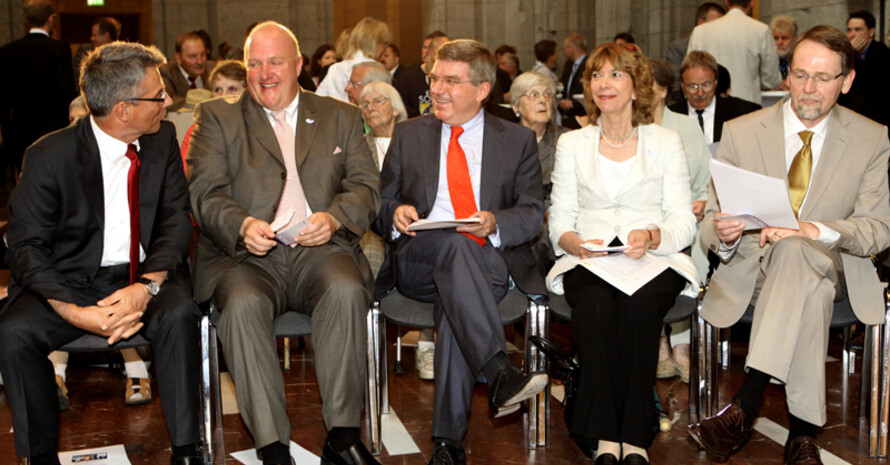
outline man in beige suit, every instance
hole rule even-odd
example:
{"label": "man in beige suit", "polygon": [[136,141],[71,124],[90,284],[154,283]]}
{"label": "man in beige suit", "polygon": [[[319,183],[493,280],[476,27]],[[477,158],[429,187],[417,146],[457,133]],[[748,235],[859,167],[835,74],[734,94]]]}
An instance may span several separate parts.
{"label": "man in beige suit", "polygon": [[818,26],[805,33],[792,52],[789,75],[790,99],[727,123],[717,158],[726,163],[787,181],[793,209],[798,212],[799,230],[768,228],[758,231],[743,231],[744,225],[735,221],[718,221],[723,215],[712,189],[702,226],[702,241],[725,262],[716,270],[703,303],[702,316],[717,327],[727,327],[739,320],[750,303],[754,306],[754,318],[746,366],[746,382],[730,404],[717,415],[689,427],[694,438],[712,454],[726,457],[738,450],[749,436],[765,388],[771,377],[784,382],[790,416],[790,432],[785,447],[785,464],[821,464],[815,438],[817,428],[826,422],[824,367],[833,302],[848,297],[858,318],[869,325],[882,322],[882,289],[868,257],[890,246],[890,200],[887,177],[888,155],[887,128],[835,104],[839,95],[848,91],[854,79],[854,50],[842,32],[829,26]]}
{"label": "man in beige suit", "polygon": [[[242,415],[266,464],[289,464],[290,425],[285,408],[285,393],[273,331],[273,318],[289,310],[311,315],[316,371],[323,404],[323,419],[329,432],[322,453],[322,464],[377,464],[358,437],[366,376],[365,350],[367,343],[366,315],[371,299],[372,275],[358,243],[377,213],[380,204],[378,171],[364,137],[361,112],[355,106],[301,90],[297,82],[302,65],[297,40],[289,30],[276,22],[265,22],[253,29],[245,44],[248,89],[235,104],[219,99],[200,104],[196,110],[196,124],[187,159],[193,213],[203,234],[198,244],[195,271],[195,294],[199,302],[211,299],[220,309],[219,333]],[[298,227],[297,235],[278,238],[293,245],[279,243],[270,224],[283,219],[296,223],[305,218],[311,225]]]}
{"label": "man in beige suit", "polygon": [[754,0],[725,0],[729,11],[722,17],[695,27],[690,35],[687,53],[698,50],[709,52],[719,63],[728,69],[733,85],[730,92],[732,96],[758,104],[762,104],[761,89],[774,89],[782,82],[778,66],[778,52],[769,26],[750,17]]}

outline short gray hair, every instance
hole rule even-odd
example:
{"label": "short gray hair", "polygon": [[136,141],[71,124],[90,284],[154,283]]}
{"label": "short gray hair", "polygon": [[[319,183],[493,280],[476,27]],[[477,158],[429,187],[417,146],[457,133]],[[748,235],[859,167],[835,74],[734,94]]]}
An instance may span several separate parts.
{"label": "short gray hair", "polygon": [[353,66],[353,72],[359,68],[368,68],[367,74],[365,75],[364,82],[368,83],[373,82],[384,82],[388,84],[392,84],[392,76],[381,63],[375,61],[359,62]]}
{"label": "short gray hair", "polygon": [[556,89],[552,79],[540,73],[534,72],[525,72],[515,78],[509,90],[510,98],[510,104],[518,109],[521,96],[531,88],[538,85],[543,85],[547,87],[552,94],[556,95]]}
{"label": "short gray hair", "polygon": [[136,43],[114,42],[100,47],[89,54],[81,66],[80,86],[90,112],[96,118],[102,118],[108,115],[117,103],[136,96],[137,88],[146,75],[146,69],[156,67],[166,62],[164,55],[155,46],[146,46]]}
{"label": "short gray hair", "polygon": [[407,111],[399,93],[393,86],[388,83],[380,81],[375,81],[368,84],[362,89],[359,100],[371,93],[376,93],[390,100],[393,107],[397,114],[395,120],[396,123],[407,120]]}
{"label": "short gray hair", "polygon": [[474,40],[466,39],[459,39],[444,43],[436,52],[435,59],[444,61],[461,62],[467,63],[470,69],[469,76],[473,85],[477,86],[484,82],[488,82],[493,90],[496,78],[496,63],[493,54],[482,44]]}

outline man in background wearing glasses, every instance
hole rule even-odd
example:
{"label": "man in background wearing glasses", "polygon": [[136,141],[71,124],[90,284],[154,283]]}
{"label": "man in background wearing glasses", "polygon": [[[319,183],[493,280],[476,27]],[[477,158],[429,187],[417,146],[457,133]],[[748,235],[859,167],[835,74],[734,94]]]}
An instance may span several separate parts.
{"label": "man in background wearing glasses", "polygon": [[840,95],[849,91],[854,79],[854,49],[845,34],[829,26],[818,26],[806,32],[792,51],[788,78],[790,99],[728,123],[716,158],[731,165],[787,181],[792,210],[798,218],[798,229],[768,228],[743,232],[744,224],[724,219],[713,186],[701,229],[701,240],[724,261],[712,277],[700,314],[709,322],[722,329],[739,321],[749,305],[754,305],[754,317],[746,365],[746,381],[731,403],[717,415],[689,427],[694,438],[713,455],[726,457],[737,451],[749,437],[766,387],[772,377],[784,383],[790,418],[789,436],[785,446],[784,464],[822,464],[815,438],[817,429],[826,423],[825,365],[833,303],[847,297],[856,316],[865,324],[880,324],[884,313],[883,290],[869,257],[890,246],[890,195],[888,191],[887,169],[890,152],[886,128],[835,103]]}
{"label": "man in background wearing glasses", "polygon": [[723,123],[737,117],[761,109],[760,105],[737,98],[716,96],[718,69],[717,61],[708,52],[692,51],[683,60],[680,67],[681,81],[681,86],[685,100],[669,106],[670,110],[676,113],[689,115],[698,121],[708,144],[720,141]]}
{"label": "man in background wearing glasses", "polygon": [[[461,442],[466,433],[472,390],[477,379],[485,378],[489,387],[489,405],[497,418],[518,411],[520,402],[537,394],[547,383],[546,373],[523,373],[509,362],[497,302],[503,298],[511,281],[525,294],[546,294],[542,277],[536,267],[529,243],[541,231],[543,222],[543,185],[535,135],[532,131],[482,111],[495,82],[495,57],[482,44],[471,40],[455,40],[440,46],[428,76],[433,114],[400,123],[396,127],[381,176],[382,207],[374,228],[394,246],[398,290],[408,297],[433,304],[437,335],[434,366],[435,390],[432,436],[436,444],[430,464],[463,464],[467,460]],[[464,219],[474,217],[480,222],[453,228],[413,232],[406,228],[420,219],[437,220]],[[381,270],[378,284],[382,286],[391,270]]]}
{"label": "man in background wearing glasses", "polygon": [[198,377],[199,370],[198,333],[199,312],[192,300],[186,257],[192,227],[189,218],[187,187],[173,124],[162,120],[169,100],[157,67],[166,61],[157,48],[115,41],[90,53],[82,66],[81,86],[91,116],[39,140],[27,150],[21,179],[10,198],[7,260],[11,269],[10,304],[0,315],[0,364],[12,411],[17,455],[34,464],[58,465],[58,404],[52,366],[46,355],[51,351],[88,333],[100,335],[111,344],[141,332],[152,344],[162,407],[172,446],[171,465],[198,464],[199,414]]}

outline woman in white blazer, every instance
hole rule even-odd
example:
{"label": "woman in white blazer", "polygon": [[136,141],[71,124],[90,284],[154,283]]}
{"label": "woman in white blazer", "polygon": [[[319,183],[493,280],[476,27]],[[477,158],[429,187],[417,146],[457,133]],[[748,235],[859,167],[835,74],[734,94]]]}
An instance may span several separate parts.
{"label": "woman in white blazer", "polygon": [[[572,310],[574,347],[581,363],[578,391],[569,428],[571,434],[597,449],[595,465],[618,464],[632,465],[649,464],[646,451],[654,438],[657,420],[653,391],[662,319],[680,292],[696,295],[698,278],[690,258],[680,251],[689,246],[695,233],[688,165],[680,137],[674,132],[653,124],[652,111],[656,102],[650,69],[645,58],[634,45],[607,44],[596,49],[589,57],[584,75],[585,95],[591,125],[563,135],[557,145],[549,221],[551,242],[559,259],[546,278],[549,290],[564,295]],[[625,245],[624,254],[636,260],[650,253],[667,261],[670,267],[629,297],[579,264],[581,260],[605,255],[582,248],[582,244]]]}

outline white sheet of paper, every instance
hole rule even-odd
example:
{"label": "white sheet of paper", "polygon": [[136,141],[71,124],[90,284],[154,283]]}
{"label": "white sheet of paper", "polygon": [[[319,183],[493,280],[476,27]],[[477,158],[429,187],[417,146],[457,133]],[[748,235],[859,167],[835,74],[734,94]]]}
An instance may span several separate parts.
{"label": "white sheet of paper", "polygon": [[731,215],[751,215],[758,221],[746,221],[742,218],[738,219],[745,222],[745,230],[761,229],[763,224],[770,226],[797,230],[799,225],[791,207],[789,194],[784,180],[763,175],[746,170],[712,159],[710,163],[710,170],[722,211]]}
{"label": "white sheet of paper", "polygon": [[648,253],[640,259],[636,260],[624,254],[615,254],[585,259],[580,264],[610,284],[628,295],[633,295],[636,291],[661,273],[670,266],[666,260]]}
{"label": "white sheet of paper", "polygon": [[421,231],[428,230],[453,228],[467,224],[481,223],[481,219],[477,217],[471,217],[471,218],[442,221],[433,221],[426,219],[421,219],[410,224],[406,229],[409,231]]}
{"label": "white sheet of paper", "polygon": [[[305,464],[310,465],[320,464],[320,458],[293,441],[290,441],[290,454],[296,463],[301,465]],[[256,458],[256,449],[248,449],[246,450],[231,453],[231,456],[243,464],[248,465],[262,465],[262,462]]]}
{"label": "white sheet of paper", "polygon": [[283,216],[276,221],[273,222],[270,226],[276,234],[275,238],[278,242],[288,246],[296,242],[292,239],[302,230],[311,225],[307,218],[302,220],[302,221],[292,224],[293,220],[294,220],[295,210],[291,209]]}
{"label": "white sheet of paper", "polygon": [[587,250],[593,252],[598,252],[617,253],[622,252],[629,247],[625,245],[617,246],[603,246],[590,243],[582,243],[581,246]]}
{"label": "white sheet of paper", "polygon": [[63,465],[75,464],[92,465],[131,465],[123,445],[119,444],[118,445],[106,446],[97,448],[74,451],[62,452],[58,452],[59,460]]}

